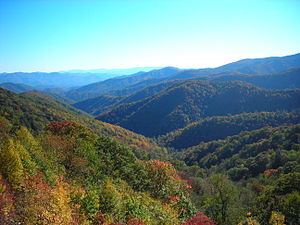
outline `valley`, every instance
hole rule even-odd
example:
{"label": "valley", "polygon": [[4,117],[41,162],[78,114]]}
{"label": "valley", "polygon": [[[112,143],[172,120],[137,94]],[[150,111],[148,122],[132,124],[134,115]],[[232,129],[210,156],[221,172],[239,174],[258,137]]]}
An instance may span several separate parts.
{"label": "valley", "polygon": [[[220,67],[205,69],[154,68],[147,71],[135,71],[131,74],[116,74],[112,77],[87,79],[98,75],[75,70],[67,76],[57,74],[48,79],[49,74],[0,74],[0,224],[81,224],[176,225],[208,224],[214,225],[253,224],[267,225],[284,217],[285,224],[299,224],[300,184],[300,54],[290,56],[240,60]],[[74,72],[85,74],[83,80],[76,80]],[[66,84],[56,76],[69,80]]]}

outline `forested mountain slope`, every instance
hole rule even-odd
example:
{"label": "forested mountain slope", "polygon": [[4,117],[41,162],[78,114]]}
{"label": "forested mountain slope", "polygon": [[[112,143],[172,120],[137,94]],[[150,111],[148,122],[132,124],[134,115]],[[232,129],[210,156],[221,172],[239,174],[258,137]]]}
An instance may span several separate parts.
{"label": "forested mountain slope", "polygon": [[206,80],[213,81],[230,81],[237,80],[244,81],[263,88],[272,89],[287,89],[300,88],[300,68],[296,68],[278,73],[263,75],[253,75],[237,74],[231,73],[231,75],[222,75],[214,77],[203,78]]}
{"label": "forested mountain slope", "polygon": [[52,121],[76,121],[81,124],[92,129],[95,133],[112,137],[138,149],[144,150],[147,152],[155,151],[160,149],[157,145],[148,139],[140,135],[134,133],[123,128],[95,120],[85,113],[65,103],[62,103],[50,97],[38,92],[30,92],[22,94],[17,94],[0,88],[0,116],[1,116],[11,121],[12,125],[16,127],[22,125],[36,132],[42,130],[46,125]]}
{"label": "forested mountain slope", "polygon": [[212,116],[220,116],[232,114],[237,114],[245,112],[275,111],[280,110],[292,110],[300,107],[300,90],[292,90],[283,91],[275,90],[273,91],[259,88],[252,85],[241,82],[207,82],[194,80],[181,83],[165,90],[149,98],[128,104],[121,105],[106,113],[102,114],[95,118],[109,123],[116,124],[133,131],[151,137],[161,135],[166,133],[183,127],[192,122]]}
{"label": "forested mountain slope", "polygon": [[200,69],[193,69],[180,71],[177,73],[169,76],[165,78],[165,80],[184,79],[198,79],[204,77],[213,77],[226,75],[230,74],[235,75],[241,74],[250,75],[259,75],[274,74],[282,72],[288,70],[300,67],[300,53],[288,56],[280,57],[273,57],[250,59],[245,59],[234,62],[218,67],[214,68]]}
{"label": "forested mountain slope", "polygon": [[[293,56],[243,60],[214,69],[184,70],[169,68],[112,79],[78,89],[48,89],[58,99],[62,99],[66,104],[36,91],[18,94],[0,88],[0,224],[12,225],[16,224],[117,225],[190,225],[199,224],[218,225],[283,224],[300,225],[300,129],[299,124],[300,90],[295,88],[299,87],[299,54]],[[97,98],[79,102],[75,106],[86,110],[86,113],[69,105],[70,100],[65,98],[67,93],[76,100],[92,96]],[[159,147],[154,140],[125,129],[126,128],[151,137],[167,134],[158,138],[161,143],[174,149]],[[96,118],[107,122],[94,120],[87,112],[95,115],[101,114]],[[261,88],[291,90],[268,90]],[[123,128],[105,122],[123,126]]]}
{"label": "forested mountain slope", "polygon": [[210,117],[206,119],[197,121],[190,124],[183,128],[166,134],[158,138],[159,142],[164,145],[175,149],[179,149],[191,147],[197,145],[201,142],[206,142],[225,138],[228,136],[236,135],[243,131],[248,131],[257,129],[262,128],[266,126],[276,127],[285,124],[295,124],[300,123],[300,115],[299,110],[295,112],[268,112],[246,113],[229,116],[220,116]]}
{"label": "forested mountain slope", "polygon": [[[212,77],[228,75],[228,73],[234,75],[242,74],[251,75],[263,75],[268,74],[273,75],[273,74],[300,67],[300,54],[290,55],[292,56],[278,57],[274,57],[255,59],[245,59],[215,68],[199,69],[184,69],[184,70],[172,67],[168,67],[144,73],[144,72],[131,75],[106,80],[101,82],[95,83],[72,90],[65,93],[65,96],[76,101],[80,101],[100,96],[100,95],[109,93],[120,89],[127,89],[127,94],[137,91],[142,89],[150,85],[158,84],[164,82],[179,79],[197,79],[205,77]],[[266,88],[275,88],[279,87],[288,88],[293,87],[291,82],[287,76],[272,78],[268,77],[266,84],[258,78],[258,82],[255,77],[253,83],[257,82]],[[238,80],[243,80],[243,77],[237,76]],[[280,86],[279,82],[282,80],[284,81]],[[276,82],[274,84],[268,82]],[[126,90],[122,95],[126,94]]]}
{"label": "forested mountain slope", "polygon": [[166,67],[166,68],[155,70],[145,73],[146,72],[141,72],[131,75],[120,77],[110,79],[100,82],[95,83],[75,89],[65,93],[66,97],[67,97],[76,101],[84,100],[102,95],[110,92],[114,90],[123,89],[143,81],[160,78],[165,77],[178,72],[181,69],[170,67]]}
{"label": "forested mountain slope", "polygon": [[[181,80],[174,80],[163,82],[157,84],[151,85],[151,81],[148,80],[131,86],[127,88],[112,91],[107,94],[98,97],[85,100],[84,101],[76,102],[73,106],[95,116],[96,116],[106,111],[108,111],[122,104],[141,100],[144,98],[150,97],[160,92],[174,84],[178,83]],[[300,69],[298,68],[289,70],[274,74],[262,75],[248,75],[236,73],[235,72],[219,73],[223,75],[218,76],[198,78],[196,78],[200,80],[215,81],[243,81],[254,85],[260,87],[268,89],[289,89],[300,88]],[[156,84],[157,79],[152,81]]]}
{"label": "forested mountain slope", "polygon": [[202,168],[211,169],[211,172],[222,171],[226,171],[233,180],[239,180],[243,178],[247,178],[254,177],[269,169],[278,170],[283,173],[300,172],[300,160],[299,156],[300,144],[300,124],[292,126],[283,126],[274,128],[268,127],[252,131],[244,131],[237,135],[226,138],[226,139],[208,142],[204,142],[192,147],[181,153],[182,159],[189,165],[198,165]]}
{"label": "forested mountain slope", "polygon": [[13,83],[1,83],[0,86],[2,88],[12,91],[16,93],[21,93],[31,91],[35,90],[34,89],[33,87],[23,84]]}
{"label": "forested mountain slope", "polygon": [[296,54],[282,57],[269,57],[265,58],[249,59],[245,59],[235,62],[227,64],[223,66],[217,68],[217,70],[222,71],[232,71],[249,74],[268,74],[280,72],[287,70],[292,68],[299,67],[300,63],[300,53]]}
{"label": "forested mountain slope", "polygon": [[[289,224],[294,225],[299,224],[300,220],[299,212],[300,174],[300,124],[293,126],[283,126],[275,128],[268,127],[252,131],[245,131],[237,135],[229,137],[223,140],[204,142],[196,146],[189,148],[185,151],[180,153],[176,153],[177,157],[185,162],[189,166],[185,166],[183,162],[173,161],[181,171],[185,171],[184,175],[192,184],[192,194],[195,198],[195,202],[205,209],[206,214],[223,222],[220,224],[237,224],[230,220],[235,214],[239,215],[247,212],[248,219],[240,223],[244,225],[257,224],[265,225],[274,224]],[[225,214],[218,213],[223,207]],[[227,176],[234,182],[228,182]],[[247,205],[246,211],[241,210]]]}
{"label": "forested mountain slope", "polygon": [[[154,85],[150,85],[144,89],[131,93],[131,90],[126,93],[126,89],[121,89],[119,93],[115,93],[119,90],[114,91],[111,95],[102,95],[98,97],[78,102],[72,105],[75,107],[95,116],[99,115],[103,112],[108,111],[119,105],[133,102],[141,100],[152,96],[164,90],[172,85],[178,85],[179,82],[177,80],[173,81],[169,81]],[[121,95],[121,91],[124,95]]]}
{"label": "forested mountain slope", "polygon": [[[19,224],[54,224],[75,225],[84,224],[88,225],[99,224],[142,224],[146,225],[157,224],[180,224],[193,216],[195,210],[190,200],[186,181],[182,180],[172,165],[158,160],[142,161],[136,158],[129,147],[106,136],[96,134],[90,129],[75,122],[65,121],[52,121],[34,137],[25,126],[16,127],[7,119],[0,116],[0,224],[10,225]],[[170,196],[178,196],[175,203]]]}

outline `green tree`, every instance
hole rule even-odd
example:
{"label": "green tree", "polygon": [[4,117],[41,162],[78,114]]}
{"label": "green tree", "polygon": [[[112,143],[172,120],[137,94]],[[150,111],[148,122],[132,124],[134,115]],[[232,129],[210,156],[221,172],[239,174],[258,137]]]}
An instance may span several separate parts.
{"label": "green tree", "polygon": [[208,189],[206,198],[204,202],[204,206],[208,215],[211,217],[221,225],[233,224],[234,220],[233,208],[235,204],[237,190],[224,174],[213,174],[208,180],[207,185]]}
{"label": "green tree", "polygon": [[300,224],[300,194],[299,196],[300,188],[300,173],[290,173],[288,174],[284,174],[280,176],[278,180],[276,180],[273,184],[268,186],[266,190],[259,195],[256,202],[256,206],[257,214],[260,218],[261,224],[268,224],[269,220],[272,211],[275,211],[284,215],[285,215],[285,221],[289,224]]}

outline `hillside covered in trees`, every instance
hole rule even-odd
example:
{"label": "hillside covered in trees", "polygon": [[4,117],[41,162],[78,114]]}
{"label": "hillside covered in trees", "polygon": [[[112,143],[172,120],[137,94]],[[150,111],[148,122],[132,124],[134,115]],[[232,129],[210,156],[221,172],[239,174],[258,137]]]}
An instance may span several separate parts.
{"label": "hillside covered in trees", "polygon": [[272,127],[276,127],[285,124],[296,124],[300,122],[300,116],[298,111],[293,112],[269,112],[247,113],[240,114],[229,116],[219,116],[211,117],[188,124],[186,127],[177,130],[166,134],[159,137],[158,140],[160,143],[169,147],[179,150],[185,148],[191,147],[197,145],[201,142],[207,142],[220,139],[224,139],[228,136],[236,135],[243,131],[249,131],[268,126]]}
{"label": "hillside covered in trees", "polygon": [[[12,126],[6,119],[1,118],[0,170],[1,174],[0,191],[0,224],[104,224],[111,224],[119,222],[130,224],[163,224],[178,224],[193,216],[195,211],[188,196],[187,183],[179,177],[171,164],[155,160],[145,161],[140,161],[135,157],[130,148],[108,137],[95,135],[91,130],[79,124],[72,122],[52,122],[35,137],[22,125],[18,130],[11,130]],[[174,195],[177,200],[172,200]]]}
{"label": "hillside covered in trees", "polygon": [[255,59],[246,59],[224,65],[216,68],[198,69],[182,69],[171,67],[167,67],[147,72],[141,72],[125,76],[118,77],[94,83],[77,88],[65,91],[61,94],[70,99],[76,101],[83,101],[89,99],[98,97],[101,95],[127,95],[148,87],[148,86],[176,80],[189,80],[194,79],[218,81],[229,81],[236,80],[248,82],[263,88],[278,89],[299,88],[299,78],[300,54],[293,55],[282,57],[271,57]]}
{"label": "hillside covered in trees", "polygon": [[[24,95],[18,95],[1,89],[0,146],[0,224],[111,224],[115,223],[138,224],[163,224],[180,224],[192,217],[196,212],[190,199],[188,184],[177,173],[173,166],[169,163],[156,160],[141,161],[133,154],[148,147],[147,151],[159,151],[160,147],[155,147],[155,143],[147,143],[147,138],[140,139],[141,143],[132,146],[120,137],[125,136],[133,142],[139,136],[123,129],[103,123],[88,128],[90,119],[84,113],[67,107],[53,99],[34,93],[28,93]],[[43,119],[36,125],[34,120],[29,120],[37,114]],[[46,104],[52,101],[53,107]],[[53,117],[57,114],[65,117]],[[16,116],[15,110],[20,111]],[[74,121],[66,121],[70,118]],[[122,130],[122,134],[118,129]]]}
{"label": "hillside covered in trees", "polygon": [[[184,225],[201,224],[250,224],[249,221],[256,221],[263,225],[273,221],[279,221],[283,218],[289,224],[297,224],[299,220],[298,212],[299,180],[299,125],[274,128],[268,127],[253,131],[259,126],[276,126],[297,123],[299,114],[295,112],[265,112],[216,117],[195,122],[195,126],[199,129],[207,122],[211,125],[220,123],[225,126],[226,122],[237,128],[234,132],[239,133],[241,127],[248,127],[250,131],[244,131],[238,135],[215,141],[203,142],[184,151],[167,155],[166,149],[159,147],[154,141],[116,126],[94,120],[87,114],[61,102],[37,92],[17,94],[1,89],[0,114],[0,224],[129,224],[133,225],[152,224],[180,224]],[[224,133],[220,133],[220,137],[231,135],[230,129]],[[247,217],[248,211],[253,214]]]}
{"label": "hillside covered in trees", "polygon": [[138,0],[0,0],[0,225],[300,225],[300,14],[300,0]]}
{"label": "hillside covered in trees", "polygon": [[102,114],[95,118],[102,121],[118,125],[138,133],[151,137],[158,136],[177,129],[182,128],[192,122],[212,116],[222,116],[247,112],[273,111],[284,110],[291,110],[299,108],[300,104],[299,100],[300,96],[299,90],[270,90],[262,89],[246,83],[234,81],[235,82],[216,82],[194,81],[187,81],[173,86],[151,97],[132,103],[120,105],[108,112]]}
{"label": "hillside covered in trees", "polygon": [[123,142],[133,147],[137,147],[143,150],[144,154],[159,151],[157,152],[162,152],[161,148],[156,145],[153,141],[140,135],[134,133],[120,127],[92,119],[89,115],[65,103],[60,102],[50,97],[38,92],[29,92],[21,94],[16,94],[0,88],[0,116],[2,116],[9,120],[14,127],[24,126],[31,130],[35,133],[43,129],[46,125],[52,121],[76,121],[85,126],[92,129],[97,134],[106,135]]}
{"label": "hillside covered in trees", "polygon": [[90,225],[270,225],[300,225],[300,112],[300,92],[298,88],[298,55],[287,57],[243,60],[214,69],[184,70],[171,67],[119,77],[72,89],[52,88],[39,92],[21,84],[2,85],[20,94],[0,88],[0,224],[11,225],[19,224]]}
{"label": "hillside covered in trees", "polygon": [[[248,211],[253,212],[260,224],[277,224],[271,222],[272,218],[272,212],[278,212],[283,215],[282,224],[299,224],[300,220],[299,214],[300,206],[299,201],[300,163],[299,159],[300,128],[299,124],[294,126],[284,126],[276,128],[268,127],[253,131],[245,131],[237,135],[221,140],[202,143],[196,146],[189,148],[185,151],[177,154],[177,158],[183,160],[184,163],[175,162],[179,169],[185,171],[185,175],[191,179],[194,194],[198,200],[198,204],[205,209],[206,214],[214,218],[224,217],[224,220],[234,216],[235,212],[240,210],[247,205]],[[217,179],[215,174],[222,174],[224,180],[227,175],[231,181],[231,183],[227,181],[228,188],[225,192],[225,184],[215,180],[209,179]],[[210,208],[205,208],[207,198],[218,198],[210,195],[216,194],[221,198],[213,204],[209,203]],[[219,213],[220,209],[217,207],[226,207],[227,212],[227,217]],[[193,173],[197,168],[201,168],[198,176]],[[210,186],[209,182],[213,182],[218,188]],[[228,222],[220,224],[234,224]],[[206,176],[211,177],[207,180]]]}

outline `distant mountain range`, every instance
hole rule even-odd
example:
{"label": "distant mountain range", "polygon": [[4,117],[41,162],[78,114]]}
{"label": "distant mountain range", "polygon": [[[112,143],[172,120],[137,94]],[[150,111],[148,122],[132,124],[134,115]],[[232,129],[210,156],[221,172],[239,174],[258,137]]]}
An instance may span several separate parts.
{"label": "distant mountain range", "polygon": [[298,67],[299,67],[300,59],[300,55],[298,52],[298,54],[281,57],[270,57],[266,58],[250,59],[244,59],[236,62],[230,63],[220,67],[216,68],[216,70],[225,71],[234,71],[247,74],[259,75],[260,74],[266,74],[275,73],[287,70],[291,68]]}
{"label": "distant mountain range", "polygon": [[18,72],[15,73],[0,73],[0,83],[15,83],[28,85],[40,90],[47,88],[66,88],[77,87],[85,85],[107,79],[118,75],[103,73],[65,73],[55,72],[51,73],[37,72],[28,73]]}
{"label": "distant mountain range", "polygon": [[105,80],[114,77],[127,75],[139,72],[147,72],[156,69],[160,69],[160,67],[135,67],[137,68],[121,69],[107,69],[85,70],[76,70],[56,72],[49,73],[39,72],[26,73],[22,72],[8,73],[0,73],[0,84],[5,82],[10,83],[15,83],[28,85],[40,90],[47,88],[69,88],[78,87],[89,84]]}
{"label": "distant mountain range", "polygon": [[66,92],[65,96],[76,101],[80,101],[99,96],[103,94],[122,95],[127,95],[142,89],[151,85],[158,84],[163,82],[181,79],[185,79],[218,80],[222,81],[233,80],[240,80],[251,83],[264,88],[278,89],[299,88],[300,86],[299,71],[300,65],[300,54],[283,57],[274,57],[259,59],[247,59],[225,65],[217,68],[209,69],[192,69],[184,70],[172,67],[168,67],[161,69],[152,71],[145,73],[139,73],[127,76],[114,78],[85,86]]}
{"label": "distant mountain range", "polygon": [[[114,90],[107,93],[98,97],[92,98],[86,100],[80,101],[74,104],[75,107],[85,111],[96,116],[103,112],[107,111],[121,104],[129,103],[140,100],[144,98],[150,97],[159,92],[165,89],[175,83],[181,80],[172,80],[152,85],[145,85],[150,82],[140,82],[136,85],[133,85],[129,87],[124,89]],[[242,81],[253,84],[257,86],[269,89],[289,89],[300,88],[300,68],[297,68],[273,74],[267,75],[245,75],[241,74],[237,75],[227,75],[212,77],[198,78],[198,80],[217,81],[233,81],[237,80]]]}
{"label": "distant mountain range", "polygon": [[[299,70],[295,69],[300,67],[300,54],[296,54],[291,56],[279,57],[272,57],[256,59],[245,59],[215,68],[199,69],[182,69],[171,67],[162,68],[152,67],[140,67],[125,69],[103,69],[82,71],[76,70],[64,72],[44,73],[40,72],[30,73],[24,73],[20,72],[14,73],[4,73],[0,74],[0,84],[9,82],[28,85],[40,90],[48,88],[52,88],[51,93],[59,94],[76,101],[80,101],[106,94],[120,95],[129,94],[142,89],[150,85],[158,84],[162,82],[179,79],[229,80],[242,80],[266,88],[299,88]],[[77,88],[56,93],[53,88],[73,88]],[[266,77],[258,76],[262,75]]]}
{"label": "distant mountain range", "polygon": [[101,82],[95,83],[72,90],[66,93],[65,96],[71,99],[79,101],[80,100],[84,100],[90,98],[96,97],[114,90],[123,89],[137,84],[141,82],[155,79],[159,78],[163,78],[178,72],[181,69],[170,67],[165,68],[151,71],[146,73],[144,72],[139,72],[135,74],[129,76],[112,78]]}
{"label": "distant mountain range", "polygon": [[163,90],[164,90],[174,84],[177,85],[179,81],[175,80],[173,81],[169,81],[154,85],[150,85],[146,87],[141,90],[134,92],[135,88],[131,88],[112,91],[107,94],[102,95],[98,97],[76,102],[73,106],[84,111],[96,116],[103,112],[108,111],[117,106],[123,104],[130,103],[144,99],[150,97]]}
{"label": "distant mountain range", "polygon": [[262,75],[248,75],[242,74],[228,73],[227,75],[223,75],[211,77],[202,78],[202,80],[217,81],[229,81],[238,80],[248,82],[260,87],[271,89],[287,89],[300,88],[300,67],[296,67],[298,68],[295,68],[280,72],[272,74]]}
{"label": "distant mountain range", "polygon": [[[258,59],[245,59],[216,68],[200,69],[181,69],[173,67],[152,70],[148,72],[142,71],[133,74],[116,77],[74,88],[69,86],[85,82],[89,82],[93,79],[97,79],[101,76],[111,76],[111,74],[75,73],[38,73],[0,74],[0,80],[11,79],[15,81],[22,81],[17,84],[11,83],[2,83],[1,87],[20,93],[34,90],[36,85],[40,87],[46,84],[50,87],[43,86],[42,90],[60,101],[71,104],[75,107],[95,116],[97,119],[124,127],[138,133],[151,137],[162,135],[186,126],[193,122],[213,116],[226,116],[243,113],[249,113],[265,111],[292,110],[299,108],[299,90],[288,91],[266,90],[267,89],[295,89],[300,88],[300,53],[291,56],[281,57],[273,57]],[[106,72],[118,73],[127,70],[110,70]],[[147,69],[152,68],[132,68],[132,70]],[[63,89],[56,86],[64,84]],[[26,83],[34,84],[29,87]]]}
{"label": "distant mountain range", "polygon": [[163,68],[161,67],[133,67],[135,68],[119,69],[100,69],[82,70],[76,70],[62,71],[60,72],[67,73],[97,73],[106,74],[123,75],[128,75],[143,71],[144,72],[148,72],[152,70],[155,70]]}

